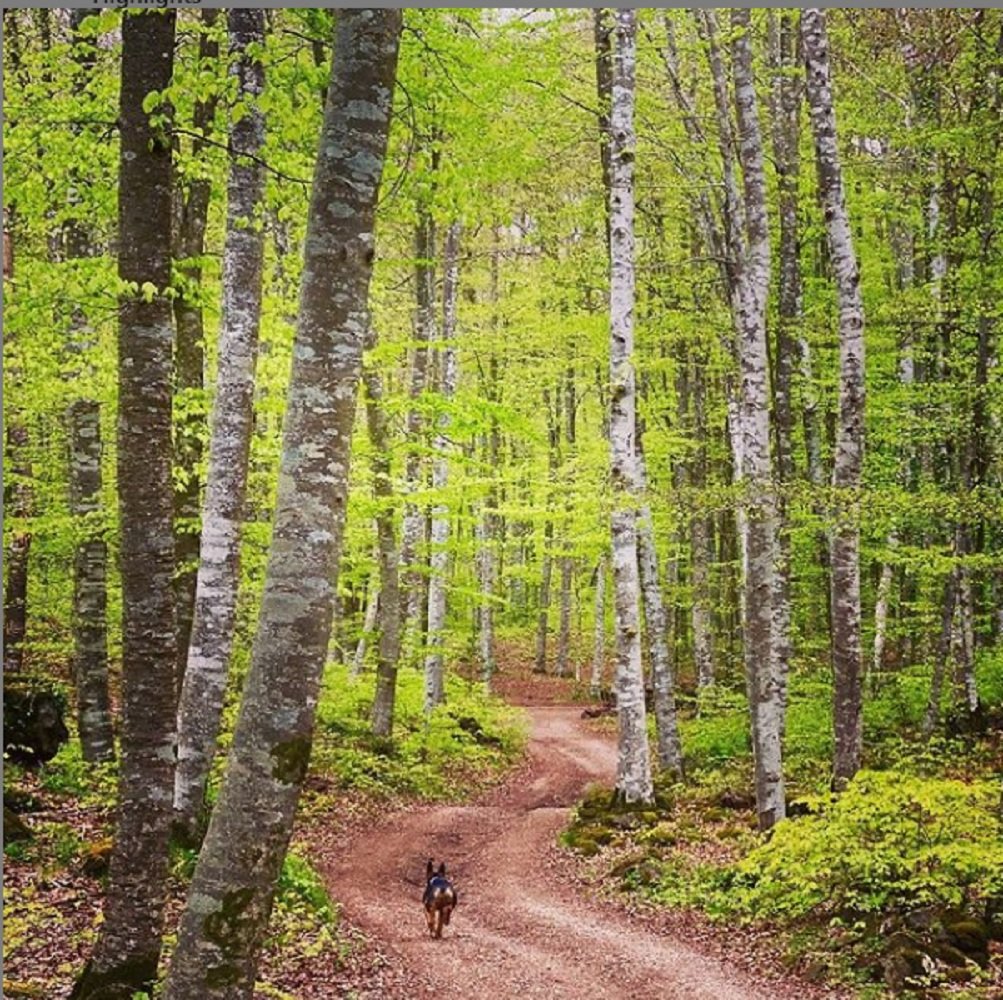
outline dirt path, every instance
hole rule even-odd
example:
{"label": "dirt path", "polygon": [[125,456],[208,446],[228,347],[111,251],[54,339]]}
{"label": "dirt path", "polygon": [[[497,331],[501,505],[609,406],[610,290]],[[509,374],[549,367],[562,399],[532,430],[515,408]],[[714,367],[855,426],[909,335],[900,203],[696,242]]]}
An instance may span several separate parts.
{"label": "dirt path", "polygon": [[[474,805],[429,807],[398,815],[351,841],[344,853],[323,863],[324,874],[347,919],[401,957],[412,978],[408,995],[471,998],[646,998],[700,1000],[762,1000],[791,994],[753,987],[741,972],[611,907],[595,904],[560,879],[546,864],[555,838],[584,787],[591,781],[613,782],[616,750],[612,742],[587,731],[579,721],[580,707],[550,706],[527,708],[531,724],[528,768]],[[460,894],[459,905],[443,940],[429,939],[420,905],[426,858],[445,859]]]}

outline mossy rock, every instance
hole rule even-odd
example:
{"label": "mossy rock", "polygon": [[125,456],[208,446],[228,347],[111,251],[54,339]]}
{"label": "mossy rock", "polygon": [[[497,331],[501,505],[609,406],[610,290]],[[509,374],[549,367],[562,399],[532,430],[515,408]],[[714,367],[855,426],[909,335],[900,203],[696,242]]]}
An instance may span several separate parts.
{"label": "mossy rock", "polygon": [[23,842],[31,840],[33,836],[32,831],[22,819],[8,807],[5,802],[3,809],[3,846],[15,842]]}
{"label": "mossy rock", "polygon": [[990,938],[990,930],[986,922],[971,918],[944,924],[945,934],[950,945],[957,949],[965,955],[983,965],[988,964],[988,946]]}
{"label": "mossy rock", "polygon": [[894,948],[884,957],[883,964],[885,982],[894,991],[899,992],[924,985],[936,971],[936,965],[933,959],[920,947],[904,946]]}
{"label": "mossy rock", "polygon": [[666,822],[660,822],[644,834],[644,840],[653,845],[667,847],[675,846],[679,841],[679,835],[677,830],[674,825]]}

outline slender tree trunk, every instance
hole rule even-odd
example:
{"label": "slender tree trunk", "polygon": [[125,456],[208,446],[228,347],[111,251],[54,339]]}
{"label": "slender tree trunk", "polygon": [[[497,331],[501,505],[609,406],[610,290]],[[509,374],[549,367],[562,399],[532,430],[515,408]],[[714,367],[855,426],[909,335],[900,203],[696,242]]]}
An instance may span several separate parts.
{"label": "slender tree trunk", "polygon": [[[500,455],[500,436],[497,417],[492,415],[490,428],[486,437],[486,465],[492,478],[477,531],[479,579],[481,594],[478,616],[480,665],[485,687],[489,690],[496,667],[494,652],[494,605],[497,571],[498,521],[498,489],[494,478],[497,474]],[[498,404],[498,358],[493,354],[489,362],[489,383],[487,395],[492,402]],[[498,254],[492,253],[492,303],[497,313],[498,285]]]}
{"label": "slender tree trunk", "polygon": [[264,185],[263,168],[256,159],[264,143],[265,120],[257,104],[264,87],[264,67],[247,49],[264,43],[264,22],[262,10],[235,8],[229,13],[230,50],[237,58],[233,65],[240,98],[247,103],[247,112],[232,127],[227,221],[223,270],[223,306],[216,394],[211,431],[208,475],[192,632],[179,710],[178,757],[174,796],[176,833],[186,841],[197,841],[204,824],[205,788],[217,746],[234,635],[240,574],[240,544],[253,422],[253,399],[261,308],[264,234],[260,222]]}
{"label": "slender tree trunk", "polygon": [[[873,654],[873,672],[878,676],[883,670],[887,633],[888,617],[893,578],[893,569],[891,563],[886,561],[882,565],[877,589],[874,615],[875,625],[875,630]],[[898,542],[897,536],[893,533],[888,538],[888,547],[895,547]]]}
{"label": "slender tree trunk", "polygon": [[931,682],[931,688],[922,728],[923,738],[930,739],[940,719],[940,709],[947,666],[951,648],[952,626],[956,606],[960,575],[960,570],[956,565],[945,584],[941,607],[941,625]]}
{"label": "slender tree trunk", "polygon": [[605,604],[605,594],[607,563],[607,557],[604,553],[598,562],[595,573],[594,616],[594,636],[592,666],[590,684],[590,693],[593,698],[597,698],[601,695],[606,653]]}
{"label": "slender tree trunk", "polygon": [[612,539],[617,658],[616,687],[619,728],[616,796],[627,803],[651,802],[653,791],[646,726],[640,633],[640,585],[637,552],[638,518],[642,490],[635,448],[636,418],[635,374],[633,369],[635,292],[633,167],[635,150],[634,111],[636,48],[636,15],[632,9],[617,9],[615,16],[615,40],[611,87],[610,164],[610,314],[611,318],[610,395],[611,400],[610,439],[613,496]]}
{"label": "slender tree trunk", "polygon": [[[68,406],[67,421],[70,444],[70,509],[77,523],[78,538],[74,556],[73,630],[74,636],[73,674],[76,691],[78,728],[83,758],[89,762],[111,760],[115,755],[114,736],[108,682],[107,625],[107,547],[103,534],[103,512],[101,503],[102,467],[102,441],[99,403],[82,397]],[[68,201],[74,214],[62,228],[67,261],[81,260],[93,254],[91,235],[82,214],[80,186],[85,182],[74,169]],[[75,307],[71,321],[69,381],[87,369],[86,353],[94,336],[82,307]],[[78,81],[92,74],[94,62],[90,45],[81,43],[80,27],[88,12],[79,8],[71,12],[71,26]]]}
{"label": "slender tree trunk", "polygon": [[844,508],[832,536],[832,651],[834,674],[834,784],[838,789],[851,779],[859,768],[862,745],[862,660],[858,513],[854,494],[860,485],[864,443],[864,319],[857,262],[846,208],[836,137],[825,16],[819,8],[809,8],[802,14],[802,39],[807,71],[806,85],[816,149],[820,190],[824,203],[832,264],[837,286],[840,318],[840,390],[839,425],[832,480]]}
{"label": "slender tree trunk", "polygon": [[425,465],[420,450],[425,431],[420,399],[428,384],[429,344],[435,340],[435,227],[428,205],[420,205],[415,237],[417,309],[414,330],[415,345],[412,351],[410,393],[411,407],[408,413],[406,433],[409,446],[405,472],[407,500],[405,506],[400,554],[405,649],[410,650],[422,641],[424,575],[420,569],[421,551],[425,538],[426,515],[412,497],[422,486]]}
{"label": "slender tree trunk", "polygon": [[[373,451],[372,465],[374,498],[377,503],[376,523],[379,558],[378,646],[376,687],[372,712],[372,727],[374,736],[385,738],[392,736],[395,706],[398,663],[400,652],[401,606],[399,571],[399,551],[395,520],[394,489],[390,457],[391,451],[391,436],[388,418],[383,406],[384,391],[380,374],[373,364],[365,364],[362,375],[366,391],[366,411],[368,432]],[[375,347],[375,332],[370,329],[368,347]]]}
{"label": "slender tree trunk", "polygon": [[[738,525],[741,542],[744,584],[742,596],[745,671],[753,742],[757,807],[760,829],[767,830],[786,815],[782,752],[784,678],[779,675],[773,640],[777,524],[770,450],[768,353],[766,339],[766,304],[769,287],[770,251],[766,206],[763,144],[754,85],[748,9],[732,12],[734,95],[738,132],[735,140],[728,108],[726,77],[716,38],[716,20],[710,11],[702,13],[714,81],[727,189],[725,229],[729,249],[730,295],[736,333],[740,380],[728,413],[736,475],[742,483],[744,499]],[[742,189],[732,176],[736,160],[741,165]]]}
{"label": "slender tree trunk", "polygon": [[[705,688],[713,684],[715,679],[714,646],[711,609],[710,576],[710,518],[706,513],[699,511],[690,518],[690,535],[693,600],[691,616],[693,633],[694,658],[698,688]],[[691,399],[693,404],[693,424],[696,446],[690,478],[697,502],[701,504],[700,495],[707,485],[706,417],[704,400],[706,376],[703,370],[705,358],[701,353],[693,367]]]}
{"label": "slender tree trunk", "polygon": [[801,82],[797,75],[796,41],[797,35],[795,16],[790,10],[770,14],[771,60],[774,72],[771,99],[773,114],[773,149],[778,178],[779,219],[780,223],[778,311],[775,345],[774,405],[776,440],[775,476],[778,484],[777,513],[777,561],[775,578],[773,631],[774,669],[779,682],[783,719],[786,720],[787,678],[792,651],[791,644],[792,556],[787,496],[795,480],[793,449],[794,413],[792,398],[801,325],[802,287],[800,264],[798,191],[800,166],[799,154]]}
{"label": "slender tree trunk", "polygon": [[[559,677],[567,676],[569,668],[571,633],[572,592],[575,562],[573,555],[566,550],[561,557],[560,564],[561,573],[559,633],[556,672]],[[574,366],[565,373],[565,441],[567,445],[566,461],[573,464],[576,439],[576,421],[577,401]],[[567,496],[565,507],[564,544],[566,549],[571,545],[568,533],[573,513],[574,489],[573,479],[569,475],[564,484]]]}
{"label": "slender tree trunk", "polygon": [[[180,697],[187,661],[194,611],[200,544],[199,536],[200,488],[199,466],[202,460],[204,340],[203,310],[201,303],[202,267],[211,185],[208,176],[197,170],[194,177],[176,192],[177,215],[174,253],[181,290],[173,303],[176,332],[175,349],[175,392],[182,416],[175,429],[175,593],[178,639],[177,692]],[[199,64],[214,67],[219,55],[218,44],[210,33],[218,18],[219,10],[205,9],[202,13],[202,33],[199,40]],[[193,131],[208,136],[211,132],[219,97],[212,92],[208,99],[196,101],[192,121]],[[203,155],[206,145],[204,139],[193,139],[191,157],[196,160]]]}
{"label": "slender tree trunk", "polygon": [[77,719],[83,757],[88,762],[112,760],[115,755],[114,736],[108,682],[106,577],[107,573],[107,546],[102,534],[100,523],[95,523],[101,512],[101,458],[102,450],[99,403],[89,400],[77,400],[70,408],[71,461],[70,472],[71,512],[82,521],[82,536],[76,547],[74,559],[74,674],[77,696]]}
{"label": "slender tree trunk", "polygon": [[[428,606],[428,651],[425,662],[425,711],[430,712],[445,701],[443,642],[447,610],[446,575],[448,564],[449,506],[440,500],[433,512],[430,536],[431,542]],[[444,258],[441,396],[448,406],[455,393],[458,375],[455,341],[459,268],[459,249],[460,225],[454,222],[447,231],[444,247]],[[438,420],[432,479],[433,488],[441,494],[448,485],[449,417],[443,413]]]}
{"label": "slender tree trunk", "polygon": [[362,629],[354,652],[351,669],[351,676],[356,678],[361,675],[365,667],[366,654],[370,638],[376,630],[380,602],[379,577],[378,572],[367,588],[367,597]]}
{"label": "slender tree trunk", "polygon": [[13,531],[6,552],[6,576],[4,588],[3,658],[5,673],[17,673],[23,669],[28,604],[27,595],[29,558],[32,536],[27,523],[31,508],[31,471],[28,430],[24,423],[8,418],[6,434],[7,450],[4,509],[7,517],[26,522]]}
{"label": "slender tree trunk", "polygon": [[560,394],[556,396],[552,408],[549,390],[544,389],[543,399],[548,425],[548,516],[544,526],[541,578],[537,619],[536,644],[534,663],[534,673],[545,673],[547,666],[547,646],[550,627],[549,622],[553,560],[552,554],[554,531],[554,524],[550,509],[560,461],[559,441],[560,437]]}
{"label": "slender tree trunk", "polygon": [[[663,600],[650,509],[646,503],[640,511],[637,522],[638,549],[637,556],[652,679],[654,713],[656,722],[658,760],[660,767],[673,773],[680,781],[683,777],[683,760],[677,720],[674,687],[674,663],[668,639],[669,628],[667,611]],[[643,456],[638,456],[638,462],[643,464]],[[645,475],[642,464],[640,474]]]}
{"label": "slender tree trunk", "polygon": [[336,22],[333,64],[309,213],[299,318],[286,414],[275,526],[257,634],[225,778],[196,869],[165,990],[167,1000],[251,998],[258,958],[310,754],[315,709],[330,631],[333,597],[345,518],[351,438],[363,346],[368,326],[368,290],[372,270],[374,216],[389,128],[401,17],[399,9],[354,9],[340,12]]}
{"label": "slender tree trunk", "polygon": [[126,998],[152,989],[159,961],[167,873],[174,749],[176,643],[172,583],[174,564],[171,422],[172,329],[170,300],[163,294],[170,283],[171,147],[142,107],[148,93],[165,90],[172,78],[176,14],[170,9],[160,12],[139,12],[123,20],[120,110],[119,277],[139,289],[149,281],[158,291],[149,301],[137,293],[124,294],[119,304],[119,378],[118,479],[120,497],[123,624],[122,725],[119,803],[101,930],[93,955],[75,985],[74,998]]}

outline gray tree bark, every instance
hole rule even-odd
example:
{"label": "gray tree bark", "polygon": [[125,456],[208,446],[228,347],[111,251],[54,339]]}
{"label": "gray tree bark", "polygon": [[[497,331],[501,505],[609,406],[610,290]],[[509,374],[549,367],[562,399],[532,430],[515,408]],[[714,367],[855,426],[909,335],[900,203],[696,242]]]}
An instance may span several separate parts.
{"label": "gray tree bark", "polygon": [[636,15],[632,9],[618,9],[615,14],[614,51],[611,79],[610,144],[610,375],[610,441],[613,496],[612,539],[617,658],[616,689],[619,728],[616,794],[625,803],[650,802],[653,792],[646,722],[640,636],[640,586],[637,551],[639,510],[642,490],[636,456],[636,394],[633,362],[635,290],[633,165],[635,152],[634,109],[636,61]]}
{"label": "gray tree bark", "polygon": [[[202,268],[211,186],[208,174],[197,170],[194,177],[178,186],[175,196],[174,251],[180,290],[173,303],[175,326],[175,399],[182,414],[175,427],[175,592],[177,631],[177,694],[180,698],[187,661],[194,611],[200,547],[199,524],[201,486],[199,468],[203,454],[202,438],[205,420],[201,398],[204,385],[204,322],[201,302]],[[219,54],[218,44],[211,32],[220,11],[206,8],[201,13],[202,32],[199,38],[199,63],[212,70]],[[193,132],[210,136],[219,96],[214,91],[207,99],[195,102],[192,123]],[[191,157],[196,160],[203,155],[207,144],[202,137],[192,140]]]}
{"label": "gray tree bark", "polygon": [[[159,961],[167,872],[174,756],[176,642],[172,582],[174,563],[171,421],[172,330],[170,301],[164,293],[169,286],[172,179],[170,142],[142,108],[148,93],[165,90],[172,78],[176,13],[169,9],[162,12],[140,12],[123,19],[119,126],[121,146],[119,172],[119,277],[132,285],[119,302],[119,350],[118,480],[120,499],[123,650],[121,760],[118,810],[101,931],[93,953],[74,988],[74,998],[127,998],[152,990]],[[148,281],[158,291],[148,300],[138,291]]]}
{"label": "gray tree bark", "polygon": [[99,403],[81,398],[69,408],[71,447],[70,482],[71,511],[81,522],[81,536],[74,555],[74,676],[76,689],[78,727],[83,756],[86,761],[108,761],[115,757],[114,735],[108,681],[107,630],[107,547],[100,522],[101,508],[101,465],[102,447]]}
{"label": "gray tree bark", "polygon": [[264,42],[264,18],[261,9],[233,8],[229,13],[229,43],[239,99],[246,103],[246,114],[232,126],[227,218],[223,268],[223,305],[216,393],[212,418],[207,484],[192,631],[178,714],[178,760],[174,790],[175,830],[184,841],[197,842],[204,827],[205,788],[216,751],[233,642],[240,575],[240,546],[253,422],[253,399],[261,308],[264,233],[260,225],[265,176],[258,158],[264,142],[265,122],[258,104],[264,85],[264,66],[247,50]]}
{"label": "gray tree bark", "polygon": [[[367,426],[372,448],[373,493],[377,503],[376,523],[379,566],[378,641],[376,686],[371,717],[373,733],[376,737],[386,738],[392,735],[396,695],[397,674],[400,651],[401,608],[399,569],[399,551],[395,520],[394,490],[391,466],[391,435],[388,418],[383,406],[383,385],[379,372],[372,364],[365,364],[362,375],[366,391],[366,408]],[[371,349],[376,343],[375,332],[371,328],[367,345]]]}
{"label": "gray tree bark", "polygon": [[832,655],[834,675],[834,736],[833,781],[836,788],[844,786],[859,769],[862,746],[862,709],[863,663],[861,643],[861,625],[858,502],[854,494],[859,488],[863,461],[865,388],[864,383],[864,319],[858,268],[846,206],[838,149],[824,11],[811,7],[802,13],[802,41],[806,66],[806,90],[814,137],[820,190],[824,204],[829,243],[839,305],[840,374],[839,419],[833,470],[833,485],[838,492],[841,508],[831,542]]}
{"label": "gray tree bark", "polygon": [[[431,545],[428,602],[428,651],[425,661],[425,711],[430,712],[445,701],[443,642],[447,610],[446,575],[448,566],[449,506],[440,501],[433,510],[430,537]],[[447,406],[455,395],[458,373],[455,343],[459,273],[459,252],[460,224],[454,222],[447,230],[443,253],[443,317],[441,342],[442,358],[441,395]],[[449,416],[443,412],[438,419],[432,477],[433,489],[442,493],[448,484]]]}
{"label": "gray tree bark", "polygon": [[332,69],[309,210],[299,314],[287,406],[274,531],[257,633],[225,778],[193,879],[165,989],[166,1000],[252,997],[258,952],[264,934],[309,758],[319,688],[330,631],[335,583],[345,519],[351,439],[363,347],[369,323],[367,303],[374,251],[374,216],[388,136],[402,12],[391,9],[345,9],[337,17]]}
{"label": "gray tree bark", "polygon": [[[575,563],[574,556],[566,550],[560,557],[560,606],[556,674],[560,677],[566,676],[569,669],[571,639],[572,591]],[[575,450],[577,398],[575,382],[575,371],[573,365],[565,372],[564,436],[567,446],[566,461],[573,463]],[[563,531],[565,550],[571,545],[567,533],[571,518],[574,493],[572,481],[569,476],[563,485],[567,493],[565,526]]]}
{"label": "gray tree bark", "polygon": [[[114,733],[108,684],[107,621],[107,546],[103,534],[102,483],[102,441],[99,403],[89,398],[79,398],[69,405],[67,419],[70,442],[70,510],[77,522],[78,537],[74,557],[73,631],[74,635],[73,673],[76,692],[78,729],[84,759],[89,762],[112,760],[115,756]],[[85,352],[90,348],[93,335],[85,311],[78,305],[73,314],[69,350],[76,360],[70,379],[86,370]],[[88,225],[82,217],[74,217],[64,225],[64,244],[67,260],[86,258],[94,253]],[[90,45],[79,45],[81,25],[88,12],[82,8],[71,12],[74,53],[81,80],[94,69]],[[71,209],[82,210],[79,187],[84,181],[74,170],[69,198]]]}
{"label": "gray tree bark", "polygon": [[590,693],[593,698],[599,697],[602,689],[602,683],[605,664],[605,643],[606,639],[605,620],[605,598],[607,559],[605,553],[598,562],[595,573],[594,612],[594,631],[593,652],[590,683]]}
{"label": "gray tree bark", "polygon": [[422,643],[425,580],[420,565],[422,560],[421,549],[425,540],[426,514],[413,498],[423,485],[425,466],[421,453],[421,446],[425,432],[425,421],[421,409],[421,397],[428,387],[429,344],[435,339],[435,274],[436,240],[435,226],[428,205],[419,204],[415,234],[416,280],[416,311],[411,366],[410,394],[411,404],[407,417],[406,431],[409,448],[407,455],[405,473],[407,499],[404,512],[400,553],[403,614],[403,639],[409,662],[412,650]]}
{"label": "gray tree bark", "polygon": [[544,527],[541,579],[538,604],[534,673],[545,673],[547,666],[547,647],[550,628],[549,624],[553,562],[552,550],[553,546],[554,526],[550,508],[553,501],[553,490],[556,484],[557,472],[560,462],[560,392],[555,395],[553,408],[549,389],[544,389],[543,402],[547,417],[548,431],[548,515]]}

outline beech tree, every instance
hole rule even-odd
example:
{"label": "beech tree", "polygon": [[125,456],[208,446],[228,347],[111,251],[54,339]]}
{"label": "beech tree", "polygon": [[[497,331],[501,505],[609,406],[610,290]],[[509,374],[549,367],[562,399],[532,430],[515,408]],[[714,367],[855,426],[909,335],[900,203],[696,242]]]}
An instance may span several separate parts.
{"label": "beech tree", "polygon": [[266,124],[258,103],[264,86],[264,70],[253,50],[264,41],[264,18],[261,9],[233,9],[228,15],[231,72],[237,79],[236,100],[247,109],[233,125],[230,140],[231,156],[223,271],[223,312],[201,546],[191,634],[178,716],[178,760],[174,796],[176,831],[186,840],[198,840],[206,784],[216,748],[233,641],[240,574],[240,546],[252,428],[253,390],[260,321],[264,232],[261,223],[264,174],[260,158]]}
{"label": "beech tree", "polygon": [[858,512],[852,495],[860,486],[864,440],[864,318],[858,266],[845,202],[834,112],[825,13],[819,8],[809,8],[802,13],[802,42],[806,67],[806,91],[815,142],[820,192],[824,203],[826,224],[839,305],[840,376],[839,421],[833,466],[833,480],[841,507],[832,536],[832,656],[834,676],[834,734],[833,780],[840,788],[859,770],[862,745],[862,685],[863,679]]}
{"label": "beech tree", "polygon": [[332,69],[311,196],[294,361],[288,395],[276,520],[257,634],[226,773],[195,872],[167,981],[168,999],[252,996],[256,963],[309,758],[318,690],[331,627],[335,578],[344,526],[351,437],[363,348],[368,328],[368,293],[374,254],[374,215],[388,136],[401,22],[399,9],[360,9],[340,12],[336,23]]}
{"label": "beech tree", "polygon": [[610,115],[610,202],[610,447],[614,506],[612,518],[613,576],[617,661],[615,685],[619,725],[617,795],[626,803],[651,801],[653,790],[647,738],[640,638],[640,584],[637,550],[637,520],[642,488],[636,457],[636,393],[633,363],[635,291],[634,252],[634,100],[636,45],[636,15],[632,9],[618,9],[615,16]]}
{"label": "beech tree", "polygon": [[176,18],[175,11],[129,13],[123,20],[120,106],[119,229],[119,276],[124,285],[119,302],[119,356],[118,480],[120,493],[123,659],[119,803],[100,934],[91,958],[74,987],[74,998],[123,997],[151,991],[159,961],[167,873],[174,753],[174,681],[176,645],[172,583],[174,564],[171,422],[172,329],[170,299],[171,147],[162,124],[143,108],[149,94],[167,89],[172,77]]}

